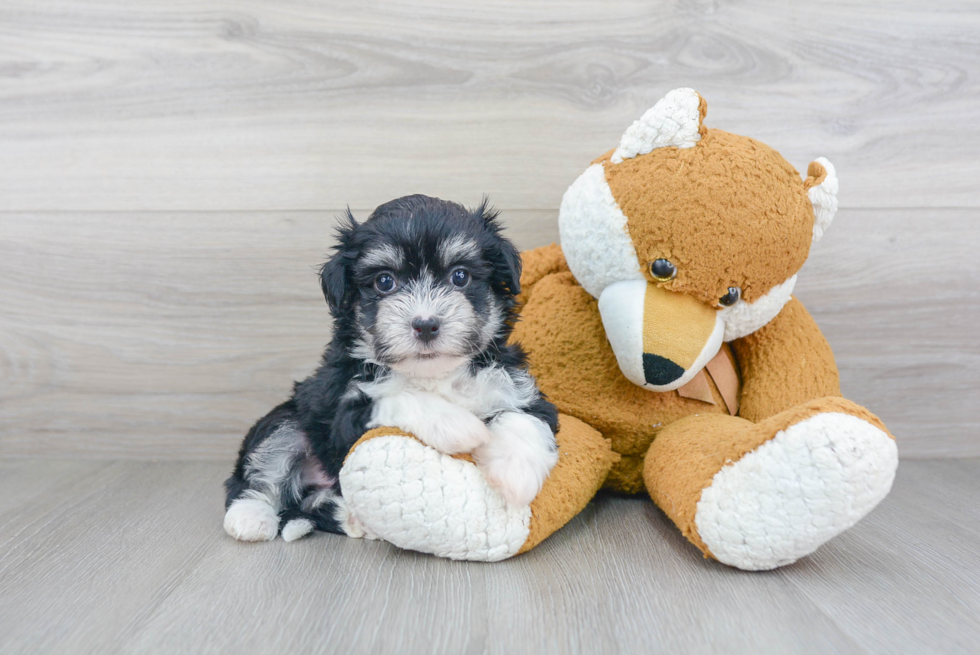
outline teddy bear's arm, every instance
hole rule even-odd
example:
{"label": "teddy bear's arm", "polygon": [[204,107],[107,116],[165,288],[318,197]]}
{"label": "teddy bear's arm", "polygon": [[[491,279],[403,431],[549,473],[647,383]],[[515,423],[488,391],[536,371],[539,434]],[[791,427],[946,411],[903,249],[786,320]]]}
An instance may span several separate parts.
{"label": "teddy bear's arm", "polygon": [[758,422],[785,410],[814,399],[830,396],[840,396],[839,376],[832,350],[813,319],[800,301],[793,297],[774,320],[754,333],[731,343],[741,371],[742,383],[739,416],[754,422]]}
{"label": "teddy bear's arm", "polygon": [[572,416],[560,415],[557,439],[559,458],[531,505],[513,506],[491,488],[469,454],[445,455],[427,446],[408,433],[393,427],[378,427],[367,432],[351,447],[340,473],[341,492],[357,526],[372,538],[379,537],[400,547],[457,559],[497,561],[531,549],[582,511],[602,485],[614,463],[620,458],[598,431]]}
{"label": "teddy bear's arm", "polygon": [[522,252],[522,272],[520,280],[521,291],[517,298],[519,304],[524,305],[529,298],[531,290],[536,283],[548,275],[569,270],[561,249],[556,243],[550,245]]}

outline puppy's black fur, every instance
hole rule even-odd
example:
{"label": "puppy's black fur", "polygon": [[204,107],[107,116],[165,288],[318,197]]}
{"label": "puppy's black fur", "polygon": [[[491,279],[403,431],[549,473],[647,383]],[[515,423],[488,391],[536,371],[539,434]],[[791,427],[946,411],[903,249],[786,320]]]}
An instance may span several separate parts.
{"label": "puppy's black fur", "polygon": [[[395,244],[406,254],[403,270],[396,273],[409,279],[427,270],[446,276],[438,260],[439,244],[456,234],[478,244],[478,254],[465,262],[473,280],[463,291],[477,316],[493,321],[492,309],[499,325],[488,344],[465,353],[472,371],[494,365],[516,370],[526,368],[526,357],[518,345],[506,344],[516,318],[515,295],[520,292],[521,257],[512,243],[502,236],[497,214],[486,202],[471,212],[458,204],[416,194],[380,205],[365,222],[360,225],[349,212],[338,230],[336,250],[320,271],[321,287],[334,321],[334,333],[315,374],[294,385],[293,396],[255,423],[243,441],[233,473],[226,483],[226,509],[237,499],[248,496],[250,492],[277,493],[280,530],[291,518],[308,518],[318,530],[344,534],[336,512],[340,489],[338,477],[344,458],[371,420],[373,400],[357,389],[358,382],[369,382],[389,373],[384,344],[376,346],[371,357],[353,347],[374,324],[381,296],[373,286],[377,270],[358,268],[358,259],[368,248],[380,244]],[[283,427],[301,433],[304,447],[278,461],[294,484],[283,483],[276,490],[261,487],[249,457]],[[521,410],[543,421],[556,433],[558,420],[556,408],[540,394]],[[303,503],[328,486],[336,494],[328,502]],[[303,476],[311,467],[321,475]]]}

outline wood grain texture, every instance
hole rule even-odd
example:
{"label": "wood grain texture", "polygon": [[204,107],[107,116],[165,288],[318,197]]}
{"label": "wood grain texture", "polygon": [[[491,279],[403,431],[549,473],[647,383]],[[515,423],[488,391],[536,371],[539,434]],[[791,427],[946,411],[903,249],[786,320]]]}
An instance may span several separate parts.
{"label": "wood grain texture", "polygon": [[[250,424],[288,394],[291,383],[313,371],[331,329],[314,271],[330,248],[335,212],[312,213],[82,214],[0,214],[0,398],[0,451],[9,455],[68,454],[85,457],[228,459]],[[898,438],[902,457],[980,455],[976,410],[980,396],[980,355],[975,326],[980,324],[980,264],[974,249],[980,238],[979,210],[842,210],[802,271],[797,293],[815,316],[836,352],[846,395],[879,414]],[[546,244],[558,238],[554,212],[503,211],[511,235],[522,249]]]}
{"label": "wood grain texture", "polygon": [[466,200],[487,191],[507,208],[551,209],[590,160],[614,146],[625,128],[670,88],[693,86],[709,100],[709,125],[767,141],[801,170],[817,156],[827,156],[838,165],[842,207],[979,207],[980,127],[974,119],[980,96],[980,14],[969,0],[936,3],[914,0],[881,4],[840,0],[806,3],[760,0],[573,1],[460,3],[451,0],[311,2],[307,0],[249,1],[6,0],[0,14],[0,209],[24,211],[52,210],[320,210],[344,206],[367,207],[413,191]]}
{"label": "wood grain texture", "polygon": [[[292,382],[312,372],[330,335],[330,321],[315,273],[331,247],[335,212],[267,214],[70,214],[0,215],[0,417],[0,452],[10,455],[46,452],[101,457],[226,458],[250,424],[290,392]],[[532,211],[515,216],[515,238],[522,248],[548,243],[554,222]]]}
{"label": "wood grain texture", "polygon": [[[645,652],[809,653],[969,653],[980,638],[980,557],[976,549],[980,511],[972,500],[980,459],[903,462],[892,494],[864,521],[808,558],[775,572],[745,573],[703,559],[648,500],[601,496],[565,528],[528,554],[497,564],[459,563],[399,550],[387,544],[321,534],[293,543],[240,544],[223,535],[221,482],[229,467],[214,463],[5,461],[0,467],[0,652],[142,653],[311,652],[336,653],[622,653]],[[35,480],[36,494],[10,502],[26,480]]]}
{"label": "wood grain texture", "polygon": [[980,239],[980,215],[974,211],[903,210],[853,211],[841,211],[800,272],[796,295],[806,304],[833,347],[840,371],[843,394],[878,414],[897,438],[902,456],[980,456],[980,341],[980,258],[976,255]]}

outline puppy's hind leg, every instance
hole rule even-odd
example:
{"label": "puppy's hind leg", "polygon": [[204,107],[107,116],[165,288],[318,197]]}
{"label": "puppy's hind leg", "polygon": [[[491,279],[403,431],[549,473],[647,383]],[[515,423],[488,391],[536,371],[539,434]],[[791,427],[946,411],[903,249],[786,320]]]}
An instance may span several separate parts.
{"label": "puppy's hind leg", "polygon": [[278,533],[279,523],[279,517],[274,507],[264,498],[244,496],[233,501],[226,512],[223,524],[225,531],[231,536],[241,541],[266,541],[274,539]]}
{"label": "puppy's hind leg", "polygon": [[290,542],[307,535],[316,530],[349,536],[355,538],[377,539],[375,535],[365,528],[350,511],[342,496],[337,495],[332,489],[326,488],[314,491],[304,499],[300,507],[286,510],[280,513],[279,518],[282,526],[281,535],[285,541]]}
{"label": "puppy's hind leg", "polygon": [[283,508],[297,505],[302,492],[301,465],[308,451],[305,435],[289,420],[270,420],[271,414],[253,427],[243,445],[234,473],[225,484],[227,492],[224,528],[229,535],[241,541],[266,541],[274,539],[279,531],[279,515]]}

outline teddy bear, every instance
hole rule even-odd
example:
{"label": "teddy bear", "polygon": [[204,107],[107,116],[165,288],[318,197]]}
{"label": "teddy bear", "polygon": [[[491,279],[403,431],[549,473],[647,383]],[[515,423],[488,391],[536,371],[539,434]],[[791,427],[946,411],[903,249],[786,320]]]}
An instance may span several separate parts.
{"label": "teddy bear", "polygon": [[344,497],[364,532],[405,548],[457,559],[496,561],[528,551],[579,513],[600,489],[648,496],[704,556],[743,570],[771,570],[806,556],[868,514],[889,493],[898,464],[896,441],[875,414],[842,397],[832,350],[803,304],[792,296],[797,274],[836,214],[838,182],[833,164],[821,157],[809,165],[805,179],[777,151],[753,139],[705,127],[706,101],[690,88],[672,90],[626,130],[617,146],[594,161],[563,195],[558,218],[560,243],[523,253],[519,320],[511,338],[523,346],[540,388],[559,409],[559,461],[536,499],[526,507],[509,506],[486,482],[469,457],[443,455],[396,428],[378,428],[365,434],[350,451],[340,475]]}

